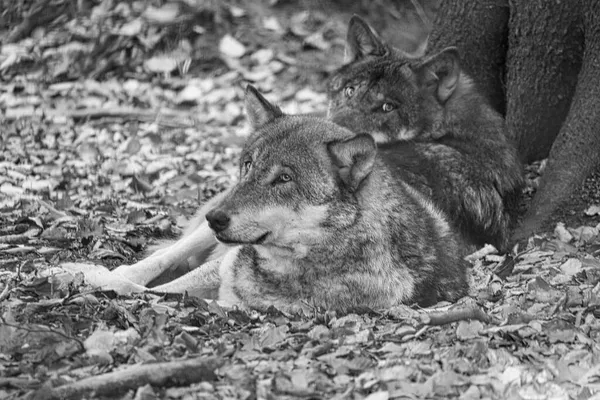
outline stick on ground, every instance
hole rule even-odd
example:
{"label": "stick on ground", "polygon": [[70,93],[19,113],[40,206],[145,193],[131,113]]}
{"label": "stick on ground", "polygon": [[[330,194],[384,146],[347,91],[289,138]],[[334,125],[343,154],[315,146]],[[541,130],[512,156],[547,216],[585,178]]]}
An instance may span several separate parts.
{"label": "stick on ground", "polygon": [[481,309],[474,300],[467,298],[452,306],[446,310],[441,311],[435,310],[420,313],[420,318],[422,323],[428,325],[442,325],[463,320],[478,320],[481,322],[489,324],[498,324],[499,322]]}
{"label": "stick on ground", "polygon": [[73,383],[60,386],[52,389],[45,399],[80,399],[93,392],[96,396],[108,396],[117,394],[149,384],[155,386],[184,386],[203,381],[212,381],[216,379],[215,369],[223,364],[223,360],[215,357],[202,357],[199,358],[160,363],[135,365],[129,368],[83,379]]}

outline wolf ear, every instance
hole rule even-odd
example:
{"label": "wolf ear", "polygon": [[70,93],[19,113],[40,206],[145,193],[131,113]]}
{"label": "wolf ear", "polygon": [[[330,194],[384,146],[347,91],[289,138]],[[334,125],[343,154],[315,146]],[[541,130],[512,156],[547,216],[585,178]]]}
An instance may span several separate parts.
{"label": "wolf ear", "polygon": [[283,114],[279,107],[271,104],[253,85],[247,85],[245,92],[245,108],[252,128],[256,129],[277,118],[283,115]]}
{"label": "wolf ear", "polygon": [[457,48],[453,47],[448,47],[440,52],[424,60],[417,68],[416,73],[420,80],[421,85],[434,92],[439,102],[443,104],[451,97],[457,87],[461,70],[460,65],[460,58]]}
{"label": "wolf ear", "polygon": [[356,191],[362,182],[371,172],[374,164],[376,152],[376,145],[372,137],[367,134],[360,134],[350,139],[342,142],[333,142],[328,144],[328,149],[334,160],[335,165],[339,168],[339,172],[343,182],[347,185],[352,192]]}
{"label": "wolf ear", "polygon": [[362,58],[369,55],[378,56],[384,56],[387,52],[387,48],[384,42],[379,37],[366,21],[355,14],[350,20],[347,35],[345,55],[345,62],[351,62]]}

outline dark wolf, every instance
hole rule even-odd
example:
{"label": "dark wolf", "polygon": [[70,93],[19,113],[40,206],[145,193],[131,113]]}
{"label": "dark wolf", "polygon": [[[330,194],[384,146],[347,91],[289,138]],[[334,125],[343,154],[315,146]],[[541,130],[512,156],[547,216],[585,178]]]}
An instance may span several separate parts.
{"label": "dark wolf", "polygon": [[432,184],[429,188],[432,198],[450,217],[452,221],[475,245],[492,244],[501,250],[506,250],[523,182],[522,169],[515,146],[507,139],[506,126],[502,117],[493,109],[472,80],[461,70],[459,54],[455,48],[449,48],[428,57],[415,57],[385,43],[367,23],[355,15],[349,23],[347,43],[347,63],[334,73],[328,84],[328,93],[330,100],[328,115],[331,120],[356,132],[372,134],[377,143],[387,143],[410,140],[416,164],[421,165]]}

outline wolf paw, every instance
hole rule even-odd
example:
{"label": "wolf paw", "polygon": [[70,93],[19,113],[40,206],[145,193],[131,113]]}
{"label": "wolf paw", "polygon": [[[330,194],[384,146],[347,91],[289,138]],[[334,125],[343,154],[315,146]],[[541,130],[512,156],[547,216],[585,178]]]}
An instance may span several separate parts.
{"label": "wolf paw", "polygon": [[95,264],[73,263],[65,263],[60,265],[60,267],[71,275],[82,274],[86,283],[91,286],[99,288],[103,290],[114,290],[117,294],[124,295],[147,290],[145,287],[137,284],[117,273],[109,271],[106,267]]}

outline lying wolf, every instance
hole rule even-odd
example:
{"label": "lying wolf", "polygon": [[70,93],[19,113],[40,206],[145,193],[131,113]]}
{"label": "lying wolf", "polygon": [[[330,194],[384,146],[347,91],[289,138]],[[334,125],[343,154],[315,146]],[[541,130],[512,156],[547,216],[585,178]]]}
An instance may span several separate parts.
{"label": "lying wolf", "polygon": [[178,279],[152,289],[161,292],[180,292],[191,290],[202,297],[210,297],[218,286],[218,298],[228,304],[242,303],[262,311],[272,305],[282,310],[291,311],[306,305],[344,312],[352,310],[381,309],[404,303],[425,306],[444,300],[455,301],[467,293],[465,248],[462,238],[449,224],[446,216],[435,204],[412,185],[413,173],[404,173],[403,158],[390,151],[379,152],[371,136],[352,132],[329,121],[312,117],[285,115],[249,85],[246,94],[246,110],[254,130],[243,149],[240,160],[239,182],[200,211],[189,231],[178,241],[137,264],[120,267],[113,272],[114,276],[143,286],[165,270],[185,260],[203,259],[206,248],[213,247],[206,224],[202,222],[204,215],[219,244],[216,248],[225,255],[214,255],[212,260]]}
{"label": "lying wolf", "polygon": [[438,183],[431,187],[433,200],[449,215],[453,223],[476,245],[492,244],[501,250],[507,250],[510,229],[514,218],[523,181],[522,170],[515,146],[507,140],[505,121],[490,105],[471,79],[461,69],[459,56],[455,48],[448,48],[428,57],[415,57],[385,43],[365,21],[356,16],[349,23],[346,54],[348,62],[331,77],[328,87],[330,119],[354,131],[371,134],[377,143],[404,141],[414,142],[415,158],[427,161],[423,172],[430,175],[430,181]]}

